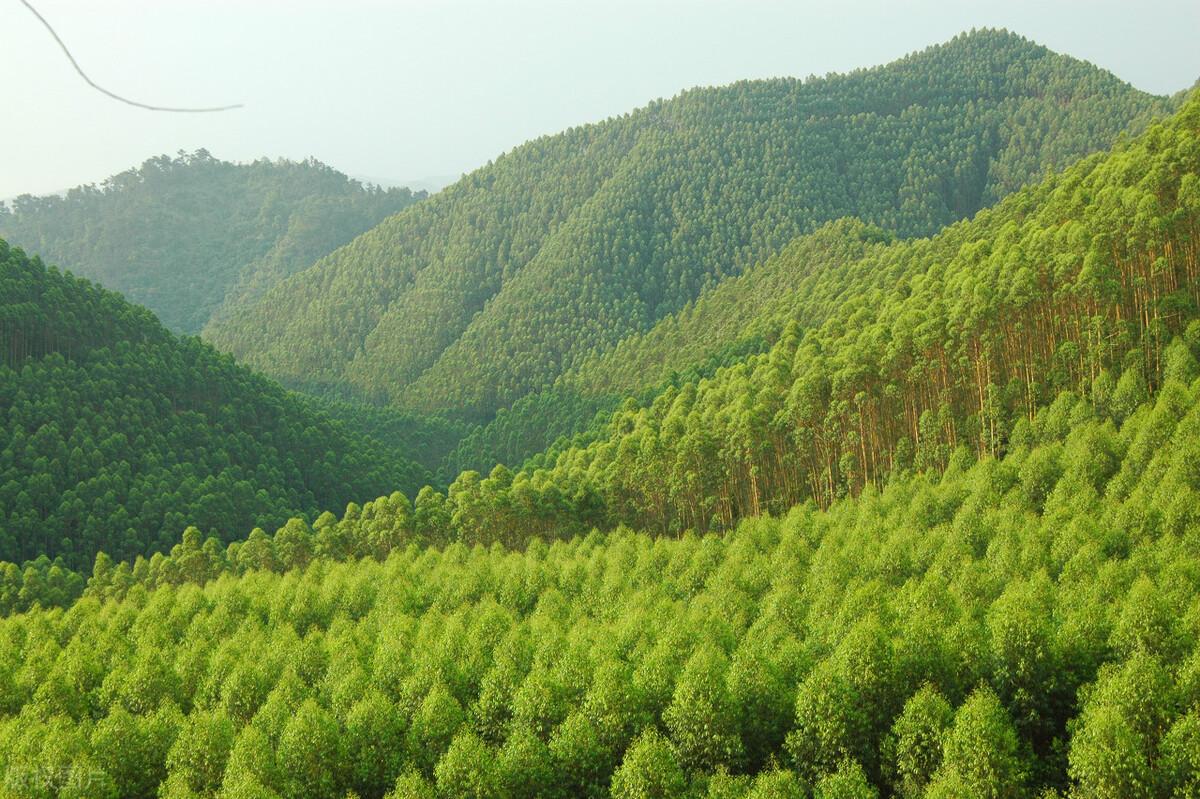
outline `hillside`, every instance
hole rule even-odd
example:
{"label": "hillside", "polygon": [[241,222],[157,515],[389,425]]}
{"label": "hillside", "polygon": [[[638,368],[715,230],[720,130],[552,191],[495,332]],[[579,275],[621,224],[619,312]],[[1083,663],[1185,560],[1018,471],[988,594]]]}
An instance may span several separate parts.
{"label": "hillside", "polygon": [[147,160],[142,166],[111,177],[99,186],[80,186],[60,196],[23,196],[0,206],[0,238],[114,290],[151,310],[172,330],[196,334],[213,318],[228,315],[288,276],[299,271],[419,199],[405,188],[386,191],[367,188],[317,161],[296,162],[261,160],[248,164],[225,163],[203,151]]}
{"label": "hillside", "polygon": [[295,386],[350,394],[482,421],[532,391],[546,387],[564,370],[687,305],[707,287],[736,275],[828,221],[850,215],[904,236],[927,235],[994,202],[1032,178],[1110,143],[1121,131],[1140,128],[1169,102],[1138,92],[1107,73],[1003,32],[981,30],[883,67],[806,81],[783,79],[693,90],[616,118],[524,144],[427,201],[410,208],[267,293],[259,305],[208,331],[215,345]]}
{"label": "hillside", "polygon": [[562,375],[556,384],[584,395],[604,394],[633,395],[666,382],[679,372],[703,363],[715,353],[747,341],[774,342],[787,322],[793,321],[803,327],[817,327],[840,305],[843,293],[863,290],[862,280],[879,287],[894,284],[895,274],[861,268],[869,255],[881,251],[892,237],[855,219],[843,219],[796,239],[768,259],[702,293],[695,302],[666,317],[645,333],[632,335],[609,350],[583,360],[578,367]]}
{"label": "hillside", "polygon": [[[795,243],[679,318],[682,331],[703,316],[715,331],[685,356],[707,358],[719,346],[730,365],[682,371],[644,402],[628,398],[601,428],[543,454],[524,469],[461,474],[446,492],[375,494],[376,500],[250,532],[186,530],[170,550],[121,562],[98,554],[88,580],[50,564],[0,566],[0,771],[14,796],[277,797],[281,799],[516,797],[659,799],[1151,799],[1200,795],[1200,93],[1169,118],[926,239],[896,240],[861,222],[841,221]],[[181,343],[120,299],[3,250],[28,289],[0,295],[55,299],[5,307],[6,350],[26,375],[39,360],[78,358],[89,349],[72,331],[88,329],[94,341]],[[739,331],[762,336],[758,350],[737,354]],[[428,424],[411,432],[443,442],[448,425]],[[246,376],[192,338],[181,342]],[[751,313],[736,298],[774,298]],[[330,429],[305,431],[306,440],[328,442]],[[650,354],[661,332],[629,351]]]}
{"label": "hillside", "polygon": [[1114,415],[1068,392],[1039,414],[1001,460],[959,448],[942,476],[899,474],[885,489],[838,501],[826,512],[804,504],[780,518],[749,519],[724,536],[658,538],[623,530],[512,550],[437,543],[399,494],[350,509],[341,521],[326,516],[312,529],[298,522],[220,550],[190,531],[168,557],[117,565],[98,559],[86,596],[67,612],[37,610],[0,620],[0,765],[8,785],[33,772],[66,795],[82,780],[106,796],[434,797],[481,796],[848,799],[879,797],[1163,797],[1192,795],[1200,786],[1200,565],[1196,536],[1200,486],[1195,476],[1200,386],[1169,379],[1156,399],[1133,407],[1118,428]]}
{"label": "hillside", "polygon": [[782,251],[709,289],[680,311],[665,317],[644,333],[634,333],[606,351],[590,354],[560,376],[552,387],[524,396],[487,423],[471,431],[448,456],[445,471],[452,475],[465,470],[488,470],[496,463],[520,465],[530,456],[550,448],[559,438],[595,434],[597,414],[601,415],[600,427],[626,397],[648,400],[668,385],[676,386],[713,376],[719,367],[731,366],[775,343],[788,322],[815,327],[836,309],[843,293],[866,285],[885,286],[895,282],[896,275],[886,270],[866,269],[866,254],[883,246],[891,238],[879,229],[849,218],[829,224],[786,245]]}
{"label": "hillside", "polygon": [[882,485],[895,470],[941,468],[960,445],[980,454],[1001,454],[1021,423],[1063,390],[1089,395],[1121,421],[1164,376],[1188,375],[1200,353],[1200,101],[1195,96],[1176,116],[1105,157],[1093,157],[929,239],[872,246],[861,261],[846,266],[836,308],[817,326],[787,323],[773,347],[704,378],[671,386],[643,402],[628,401],[582,443],[564,446],[515,473],[501,468],[488,477],[464,472],[449,489],[465,539],[512,541],[533,532],[625,524],[648,531],[727,529],[742,517],[781,511],[808,499],[824,506],[867,485]]}
{"label": "hillside", "polygon": [[17,562],[45,555],[79,568],[89,566],[99,550],[124,559],[168,547],[188,524],[226,537],[251,524],[273,526],[298,513],[306,514],[399,487],[414,492],[430,478],[426,470],[332,419],[312,403],[239,366],[196,338],[171,335],[150,313],[89,282],[49,268],[0,240],[0,559]]}

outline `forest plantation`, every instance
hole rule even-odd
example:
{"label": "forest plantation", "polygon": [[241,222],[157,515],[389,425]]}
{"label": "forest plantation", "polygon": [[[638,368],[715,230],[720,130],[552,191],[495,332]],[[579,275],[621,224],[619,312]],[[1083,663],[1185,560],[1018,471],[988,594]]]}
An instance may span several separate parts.
{"label": "forest plantation", "polygon": [[97,186],[0,204],[0,797],[195,799],[1183,799],[1200,797],[1200,92],[1150,96],[1105,71],[1002,30],[977,30],[883,66],[819,78],[759,80],[697,90],[518,146],[436,194],[366,185],[314,160],[226,163],[204,150],[152,159]]}

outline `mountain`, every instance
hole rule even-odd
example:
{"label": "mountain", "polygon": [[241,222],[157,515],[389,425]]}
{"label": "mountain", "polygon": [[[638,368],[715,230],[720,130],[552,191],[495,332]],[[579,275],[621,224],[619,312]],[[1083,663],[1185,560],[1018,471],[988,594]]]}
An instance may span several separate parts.
{"label": "mountain", "polygon": [[[886,482],[900,470],[942,470],[959,447],[980,455],[998,455],[1023,438],[1040,409],[1065,392],[1086,397],[1121,424],[1150,392],[1171,378],[1186,384],[1194,380],[1200,342],[1200,96],[1194,96],[1176,116],[1105,156],[1094,156],[929,239],[862,244],[863,256],[834,270],[805,271],[812,249],[799,242],[769,271],[796,275],[794,292],[763,306],[760,323],[736,303],[715,306],[713,330],[770,330],[775,344],[703,378],[678,382],[640,402],[629,399],[584,441],[564,443],[515,472],[499,467],[489,477],[466,471],[448,488],[460,534],[466,540],[514,542],[533,533],[625,525],[649,531],[729,529],[739,519],[811,501],[821,506]],[[805,310],[828,299],[820,319]]]}
{"label": "mountain", "polygon": [[[443,494],[425,486],[412,501],[399,492],[243,537],[188,527],[170,550],[121,562],[97,554],[88,579],[45,561],[0,565],[0,769],[6,792],[17,796],[262,797],[612,797],[616,799],[1126,798],[1200,795],[1200,93],[1192,95],[1174,115],[927,238],[900,239],[864,221],[842,220],[802,237],[626,348],[629,359],[669,384],[623,402],[602,426],[546,452],[519,471],[465,472]],[[0,353],[20,368],[0,372],[0,397],[38,366],[158,344],[191,350],[285,399],[289,396],[191,339],[177,339],[120,299],[4,248]],[[33,426],[42,395],[32,393],[8,417]],[[116,412],[136,404],[79,400],[66,407]],[[294,446],[335,440],[337,426],[309,431]],[[240,395],[220,404],[230,416],[248,412]],[[628,371],[612,376],[616,392],[640,382]],[[24,447],[54,475],[43,443]],[[127,375],[111,369],[97,377],[124,387]],[[444,443],[444,424],[416,431]],[[660,351],[679,347],[679,369]],[[161,376],[161,359],[138,353]]]}
{"label": "mountain", "polygon": [[202,150],[195,153],[149,159],[139,168],[111,177],[99,187],[87,185],[48,197],[23,196],[0,206],[0,237],[80,275],[90,278],[149,308],[172,330],[196,334],[210,321],[258,298],[269,288],[419,199],[407,189],[371,190],[314,160],[299,162],[261,160],[246,164],[227,163]]}
{"label": "mountain", "polygon": [[854,216],[902,236],[926,235],[975,212],[1035,177],[1108,144],[1122,131],[1139,129],[1170,102],[1139,92],[1107,73],[1002,31],[978,31],[886,66],[818,79],[749,81],[722,88],[693,90],[617,118],[528,142],[269,290],[258,304],[206,331],[215,345],[293,386],[390,402],[414,411],[449,413],[482,422],[572,367],[685,306],[707,288],[771,256],[793,239],[839,217]]}
{"label": "mountain", "polygon": [[245,369],[194,337],[178,337],[167,331],[147,310],[127,303],[118,295],[32,259],[0,240],[0,559],[18,562],[45,554],[77,568],[91,563],[98,550],[123,558],[166,548],[189,523],[208,533],[226,536],[250,523],[272,528],[297,513],[307,514],[400,487],[413,493],[430,479],[426,470],[327,415],[317,404]]}

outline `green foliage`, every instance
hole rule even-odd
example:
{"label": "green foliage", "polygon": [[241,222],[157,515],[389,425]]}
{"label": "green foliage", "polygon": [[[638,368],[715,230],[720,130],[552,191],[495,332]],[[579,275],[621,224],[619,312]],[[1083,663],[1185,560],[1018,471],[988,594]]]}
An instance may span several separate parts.
{"label": "green foliage", "polygon": [[[467,472],[450,485],[451,502],[470,510],[454,517],[463,540],[489,543],[621,524],[666,533],[728,529],[740,519],[814,500],[821,506],[870,486],[877,489],[902,470],[937,471],[981,454],[999,454],[1023,442],[1028,425],[1060,432],[1070,429],[1079,398],[1098,388],[1097,404],[1120,424],[1158,388],[1170,400],[1154,411],[1133,446],[1145,461],[1188,407],[1183,384],[1165,377],[1164,368],[1184,376],[1186,333],[1200,306],[1199,207],[1180,199],[1184,179],[1200,168],[1197,130],[1200,102],[1193,98],[1177,115],[1106,157],[1094,157],[926,240],[871,246],[861,260],[826,272],[851,281],[817,327],[787,321],[771,348],[694,382],[669,386],[644,401],[625,400],[603,426],[498,479]],[[1049,490],[1067,468],[1082,483],[1102,482],[1115,457],[1103,430],[1091,430],[1100,455],[1087,466],[1082,442],[1042,449],[1018,466],[1019,486],[1036,509],[1055,499]],[[1184,505],[1173,502],[1164,519],[1180,531],[1193,516]],[[1131,459],[1118,487],[1138,473]],[[1123,519],[1139,530],[1155,519]],[[793,296],[800,305],[813,289],[808,285]],[[1121,374],[1109,391],[1102,376]]]}
{"label": "green foliage", "polygon": [[145,311],[89,283],[48,267],[0,241],[0,502],[0,558],[25,566],[0,566],[0,611],[40,603],[65,604],[80,591],[61,568],[88,569],[101,549],[120,560],[168,548],[188,524],[199,529],[191,563],[181,558],[176,565],[191,570],[197,558],[212,560],[214,552],[200,552],[208,535],[228,540],[232,531],[255,525],[272,529],[297,513],[310,513],[399,486],[413,492],[428,479],[427,471],[335,421],[309,402],[238,366],[197,339],[174,337]]}
{"label": "green foliage", "polygon": [[[355,393],[421,411],[453,412],[480,422],[532,392],[547,389],[560,374],[688,305],[710,287],[745,271],[825,223],[850,215],[904,236],[928,235],[985,207],[1031,180],[1111,143],[1122,130],[1139,130],[1170,102],[1137,92],[1117,78],[1003,31],[976,31],[886,66],[807,80],[746,81],[722,88],[696,89],[613,119],[531,141],[386,222],[264,294],[260,302],[207,331],[217,345],[292,385]],[[656,385],[665,371],[686,370],[737,339],[735,317],[677,361],[669,350],[647,345],[670,364],[644,357],[629,367],[649,366],[638,389]],[[504,438],[530,441],[536,434],[523,429]],[[550,435],[568,435],[577,424],[565,424]],[[463,461],[461,467],[487,469],[493,464]],[[595,411],[581,400],[582,422]],[[766,279],[745,291],[768,290]],[[536,412],[526,429],[537,430]]]}
{"label": "green foliage", "polygon": [[836,772],[822,777],[816,784],[813,795],[815,799],[877,799],[879,792],[869,783],[861,766],[856,761],[846,760],[841,763]]}
{"label": "green foliage", "polygon": [[676,754],[671,744],[653,731],[649,731],[638,738],[628,750],[620,767],[613,776],[611,793],[614,799],[674,799],[685,795],[687,783]]}
{"label": "green foliage", "polygon": [[[311,402],[318,411],[324,411],[333,419],[348,428],[378,442],[392,452],[402,453],[427,471],[443,489],[449,481],[439,475],[448,460],[455,463],[460,462],[462,456],[455,456],[469,430],[473,429],[461,422],[439,416],[424,415],[407,412],[393,407],[368,405],[331,399],[312,398]],[[502,455],[485,454],[480,459],[487,466],[454,468],[449,472],[451,478],[467,468],[490,468],[499,462],[515,462],[510,453],[514,451],[506,449]],[[535,447],[544,450],[545,445]]]}
{"label": "green foliage", "polygon": [[406,719],[401,710],[380,691],[373,689],[355,703],[346,714],[344,764],[350,773],[350,781],[358,796],[380,796],[392,787],[399,776],[404,762]]}
{"label": "green foliage", "polygon": [[986,687],[975,691],[955,714],[954,724],[946,734],[942,763],[928,791],[930,797],[972,796],[981,799],[1000,799],[1024,796],[1024,768],[1018,749],[1019,743],[1010,719],[994,693]]}
{"label": "green foliage", "polygon": [[167,796],[187,796],[193,794],[212,794],[220,787],[228,758],[233,745],[236,731],[232,721],[221,712],[211,714],[203,713],[192,714],[183,724],[178,735],[167,754],[166,765],[169,776],[164,786]]}
{"label": "green foliage", "polygon": [[1139,652],[1119,667],[1113,664],[1104,667],[1077,724],[1070,751],[1071,776],[1078,783],[1081,795],[1089,797],[1147,797],[1161,795],[1169,776],[1156,767],[1159,746],[1178,710],[1178,703],[1171,677],[1155,656]]}
{"label": "green foliage", "polygon": [[243,165],[216,160],[205,149],[172,158],[164,155],[107,179],[101,186],[87,185],[44,198],[24,195],[13,200],[9,209],[0,202],[0,237],[80,275],[96,281],[151,309],[171,330],[196,334],[212,319],[233,316],[279,282],[424,196],[405,189],[371,189],[312,159],[301,162],[259,160]]}
{"label": "green foliage", "polygon": [[[1197,785],[1195,708],[1200,697],[1200,610],[1195,525],[1180,533],[1159,525],[1121,540],[1109,521],[1147,502],[1200,501],[1200,481],[1171,484],[1166,494],[1148,493],[1189,457],[1199,381],[1185,390],[1184,415],[1156,444],[1149,461],[1125,482],[1150,418],[1181,400],[1160,392],[1121,426],[1068,392],[1037,417],[1025,444],[1002,458],[959,459],[943,474],[907,475],[821,510],[809,502],[780,518],[749,519],[724,535],[657,537],[623,529],[513,548],[456,543],[448,530],[435,548],[422,541],[400,495],[381,499],[252,537],[269,569],[240,558],[252,540],[233,544],[209,561],[195,529],[171,552],[131,566],[99,557],[87,593],[67,609],[38,609],[0,619],[0,764],[9,783],[42,774],[55,792],[82,778],[116,795],[335,796],[728,796],[732,797],[1025,796],[1053,790],[1080,797],[1185,795]],[[1021,467],[1052,452],[1069,464],[1074,441],[1092,441],[1112,435],[1115,461],[1081,504],[1077,476],[1068,464],[1037,499],[1022,488]]]}
{"label": "green foliage", "polygon": [[721,652],[710,646],[699,650],[690,658],[679,677],[671,703],[663,714],[663,719],[678,752],[683,767],[691,771],[711,772],[722,766],[727,768],[740,766],[742,751],[738,718],[726,685],[727,660]]}
{"label": "green foliage", "polygon": [[892,726],[892,737],[888,742],[895,768],[894,783],[896,794],[903,799],[919,799],[941,764],[943,735],[953,722],[954,712],[947,700],[932,685],[925,685],[905,703],[904,710]]}
{"label": "green foliage", "polygon": [[300,706],[295,715],[288,720],[281,733],[276,755],[279,769],[283,778],[282,795],[286,797],[324,799],[342,795],[342,772],[345,762],[338,721],[313,700],[309,699]]}

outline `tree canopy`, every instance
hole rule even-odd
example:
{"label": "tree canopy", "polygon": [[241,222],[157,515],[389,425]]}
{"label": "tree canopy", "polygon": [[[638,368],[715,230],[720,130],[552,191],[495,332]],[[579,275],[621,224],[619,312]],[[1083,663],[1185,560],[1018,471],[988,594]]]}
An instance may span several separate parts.
{"label": "tree canopy", "polygon": [[385,445],[333,418],[319,406],[240,366],[194,337],[175,337],[146,310],[88,282],[57,270],[0,241],[0,559],[19,563],[42,556],[63,558],[66,565],[85,569],[100,550],[120,559],[168,548],[189,524],[227,540],[248,524],[274,527],[296,514],[307,514],[400,487],[412,493],[431,480],[428,471]]}
{"label": "tree canopy", "polygon": [[529,539],[521,550],[428,536],[410,502],[398,493],[307,525],[301,519],[224,547],[207,544],[193,527],[168,554],[121,564],[99,557],[82,598],[65,609],[35,609],[0,619],[0,772],[14,797],[74,791],[79,780],[109,796],[448,796],[875,797],[1187,796],[1200,782],[1196,745],[1200,723],[1199,481],[1194,476],[1200,384],[1170,381],[1120,423],[1084,398],[1066,392],[1039,412],[1020,443],[999,459],[959,447],[945,472],[899,473],[885,486],[819,509],[809,502],[780,517],[749,518],[727,533],[660,538],[623,528],[560,540]]}

